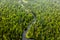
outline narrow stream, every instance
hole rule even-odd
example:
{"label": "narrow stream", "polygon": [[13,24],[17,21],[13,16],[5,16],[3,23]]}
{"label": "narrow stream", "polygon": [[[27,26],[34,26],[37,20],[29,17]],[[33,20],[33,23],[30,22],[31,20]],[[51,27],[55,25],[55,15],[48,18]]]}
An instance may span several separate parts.
{"label": "narrow stream", "polygon": [[34,17],[33,21],[28,25],[27,30],[26,29],[23,33],[23,37],[22,40],[35,40],[33,39],[27,39],[26,36],[27,31],[29,30],[31,26],[30,25],[35,23],[36,21],[36,16],[32,11],[32,13]]}

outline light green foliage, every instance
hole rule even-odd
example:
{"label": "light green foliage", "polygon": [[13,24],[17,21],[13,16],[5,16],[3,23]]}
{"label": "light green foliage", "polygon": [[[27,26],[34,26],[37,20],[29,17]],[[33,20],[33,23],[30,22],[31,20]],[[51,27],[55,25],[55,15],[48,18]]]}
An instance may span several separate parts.
{"label": "light green foliage", "polygon": [[[27,38],[34,38],[35,40],[60,40],[59,36],[60,37],[60,5],[58,1],[55,1],[55,0],[46,1],[46,0],[44,1],[41,0],[41,3],[39,4],[39,7],[37,6],[38,4],[32,7],[35,7],[35,9],[33,9],[36,15],[36,21],[35,24],[32,25],[28,31],[26,35]],[[32,29],[34,29],[32,30]],[[36,6],[36,7],[35,6]],[[32,34],[33,34],[33,35]]]}
{"label": "light green foliage", "polygon": [[9,1],[11,0],[7,1],[9,0],[2,1],[4,0],[0,0],[0,40],[2,39],[3,40],[22,40],[22,37],[23,31],[27,29],[28,24],[32,21],[33,17],[34,16],[30,13],[27,13],[23,8],[22,9],[20,3],[19,5],[17,0],[13,0]]}
{"label": "light green foliage", "polygon": [[[26,38],[34,38],[36,40],[60,40],[60,1],[58,0],[26,0],[27,2],[26,3],[22,1],[25,1],[23,0],[19,1],[21,0],[0,0],[0,40],[22,40],[22,35],[25,30],[27,30],[28,25],[30,24],[30,27],[26,34]],[[36,22],[33,24],[32,22],[34,18],[35,15]]]}

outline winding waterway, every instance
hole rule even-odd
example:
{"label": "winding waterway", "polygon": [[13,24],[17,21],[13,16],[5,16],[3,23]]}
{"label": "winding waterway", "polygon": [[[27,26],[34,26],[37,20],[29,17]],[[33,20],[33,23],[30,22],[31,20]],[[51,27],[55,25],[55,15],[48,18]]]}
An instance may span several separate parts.
{"label": "winding waterway", "polygon": [[30,25],[35,23],[36,21],[36,15],[33,13],[32,13],[34,17],[33,21],[28,25],[27,30],[24,31],[23,34],[22,40],[35,40],[33,39],[27,39],[26,36],[27,31],[29,30],[31,26]]}

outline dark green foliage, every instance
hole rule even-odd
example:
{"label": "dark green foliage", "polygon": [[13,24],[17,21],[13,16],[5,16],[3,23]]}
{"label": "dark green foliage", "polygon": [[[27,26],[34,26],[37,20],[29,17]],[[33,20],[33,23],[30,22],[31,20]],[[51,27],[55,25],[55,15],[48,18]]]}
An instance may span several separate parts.
{"label": "dark green foliage", "polygon": [[[60,1],[59,0],[55,1],[57,0],[36,0],[38,1],[34,0],[36,1],[32,0],[25,0],[29,2],[28,3],[24,3],[23,0],[21,0],[21,3],[20,0],[0,0],[0,40],[22,40],[22,35],[25,30],[27,30],[28,25],[30,24],[30,27],[26,34],[26,38],[32,38],[36,40],[60,40]],[[36,21],[33,23],[31,22],[34,20],[34,16]]]}
{"label": "dark green foliage", "polygon": [[[22,6],[18,4],[18,1],[14,0],[16,1],[10,0],[12,1],[8,0],[10,1],[6,0],[4,1],[2,0],[0,2],[0,40],[22,40],[22,34],[25,29],[27,29],[28,24],[32,21],[33,17],[34,16],[30,13],[28,13],[22,8],[20,7]],[[12,2],[12,3],[11,4],[11,2]],[[15,2],[15,3],[14,4],[14,2]]]}
{"label": "dark green foliage", "polygon": [[[31,25],[30,29],[28,31],[26,35],[27,38],[34,38],[35,40],[60,40],[60,4],[59,5],[57,1],[54,2],[54,0],[53,1],[52,0],[51,1],[47,1],[46,0],[41,2],[41,4],[39,6],[40,6],[39,8],[37,8],[38,6],[36,8],[35,10],[33,9],[36,15],[36,22],[35,22],[36,23]],[[40,9],[40,10],[37,10],[37,9]],[[40,7],[41,7],[41,8]]]}

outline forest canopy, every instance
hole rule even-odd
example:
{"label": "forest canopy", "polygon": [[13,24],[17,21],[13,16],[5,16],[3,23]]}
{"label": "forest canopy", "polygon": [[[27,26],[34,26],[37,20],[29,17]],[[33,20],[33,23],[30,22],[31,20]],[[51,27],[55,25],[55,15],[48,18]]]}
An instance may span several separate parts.
{"label": "forest canopy", "polygon": [[[26,37],[28,39],[33,38],[35,40],[60,40],[60,0],[0,0],[0,40],[22,40],[23,38],[23,32],[27,30],[25,38]],[[28,27],[29,25],[29,29]]]}

